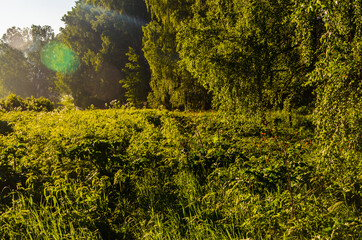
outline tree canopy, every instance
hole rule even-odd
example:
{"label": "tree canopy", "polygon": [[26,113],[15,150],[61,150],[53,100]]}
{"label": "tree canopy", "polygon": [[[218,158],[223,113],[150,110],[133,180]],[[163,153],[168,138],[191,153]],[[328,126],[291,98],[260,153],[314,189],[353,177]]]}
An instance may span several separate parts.
{"label": "tree canopy", "polygon": [[49,26],[38,26],[34,25],[30,28],[22,28],[13,27],[7,30],[6,34],[4,34],[0,42],[0,73],[1,95],[5,96],[11,92],[24,97],[28,97],[32,96],[39,97],[41,96],[53,99],[57,97],[54,81],[55,81],[55,73],[42,64],[40,55],[43,47],[51,41],[54,40],[54,34],[53,29]]}
{"label": "tree canopy", "polygon": [[[118,82],[124,77],[124,73],[120,70],[125,67],[127,60],[126,54],[130,46],[135,49],[136,53],[143,57],[141,50],[142,46],[142,26],[148,21],[146,7],[142,0],[137,1],[78,1],[75,7],[62,18],[66,26],[61,32],[60,40],[72,49],[78,56],[80,60],[79,69],[73,74],[69,75],[59,74],[58,78],[59,82],[59,86],[66,86],[62,89],[73,95],[76,105],[82,107],[86,107],[92,104],[99,107],[104,107],[104,104],[115,99],[123,99],[125,91]],[[143,60],[141,67],[147,66]]]}

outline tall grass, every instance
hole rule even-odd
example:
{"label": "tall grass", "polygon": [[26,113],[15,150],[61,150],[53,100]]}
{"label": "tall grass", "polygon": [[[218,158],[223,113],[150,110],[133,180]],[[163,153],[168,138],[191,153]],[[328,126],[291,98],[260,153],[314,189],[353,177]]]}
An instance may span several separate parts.
{"label": "tall grass", "polygon": [[[356,152],[327,159],[320,155],[309,116],[293,113],[290,123],[289,113],[277,112],[268,114],[266,118],[241,115],[224,116],[214,112],[202,113],[181,113],[153,110],[131,110],[119,109],[78,111],[66,109],[61,111],[44,113],[28,112],[2,113],[1,120],[6,122],[12,129],[0,137],[0,239],[7,239],[332,239],[361,239],[362,228],[361,209],[361,162],[357,160],[361,153]],[[341,166],[340,162],[348,160],[348,164]]]}

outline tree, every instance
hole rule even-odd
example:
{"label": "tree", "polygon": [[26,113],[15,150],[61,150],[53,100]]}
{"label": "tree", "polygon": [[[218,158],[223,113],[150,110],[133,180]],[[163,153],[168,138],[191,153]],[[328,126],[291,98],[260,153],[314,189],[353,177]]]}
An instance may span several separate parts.
{"label": "tree", "polygon": [[[304,60],[314,59],[314,69],[309,75],[309,83],[317,86],[316,94],[317,94],[316,108],[314,113],[315,121],[317,128],[317,136],[321,139],[324,144],[323,152],[327,154],[338,154],[342,152],[361,151],[362,147],[362,88],[361,73],[362,63],[361,58],[362,54],[361,43],[362,3],[359,1],[350,0],[346,1],[313,1],[306,5],[303,1],[299,2],[299,11],[307,11],[316,13],[318,17],[324,26],[324,30],[321,35],[317,48],[312,45],[313,41],[309,40],[308,35],[300,36],[300,42],[304,43],[303,49],[312,49],[312,54],[305,54]],[[307,32],[311,30],[310,25],[300,24],[297,30]]]}
{"label": "tree", "polygon": [[141,67],[139,55],[136,53],[134,49],[130,47],[128,52],[126,54],[128,57],[128,62],[123,70],[125,74],[125,78],[120,81],[124,89],[126,89],[125,95],[127,102],[133,106],[137,107],[141,107],[147,100],[147,95],[149,91],[149,85],[148,81],[149,77],[149,71],[145,68]]}
{"label": "tree", "polygon": [[[119,83],[120,79],[124,79],[124,74],[121,70],[125,65],[127,61],[126,54],[130,46],[143,58],[141,50],[142,46],[142,25],[147,22],[147,14],[146,7],[142,0],[132,1],[127,0],[111,1],[94,1],[78,1],[72,11],[63,17],[66,26],[61,32],[61,40],[75,52],[79,56],[80,62],[78,71],[71,75],[58,74],[58,86],[64,86],[74,98],[76,106],[86,107],[92,104],[98,107],[104,107],[104,104],[115,99],[123,99],[125,91]],[[136,8],[139,15],[129,15],[136,13]]]}
{"label": "tree", "polygon": [[[296,105],[300,104],[295,97],[296,93],[296,87],[301,85],[299,57],[297,45],[293,40],[295,26],[291,21],[291,12],[293,8],[293,1],[254,1],[248,0],[232,1],[209,0],[205,1],[195,1],[192,7],[193,16],[183,21],[177,35],[178,43],[178,50],[182,63],[188,71],[213,93],[215,106],[228,110],[235,110],[245,107],[249,109],[263,109],[273,107],[283,107],[283,101],[294,101]],[[303,90],[300,86],[298,91]]]}
{"label": "tree", "polygon": [[147,99],[152,107],[158,107],[162,105],[168,109],[206,109],[210,107],[210,96],[207,91],[183,66],[179,64],[180,58],[176,50],[178,42],[176,37],[181,21],[189,16],[189,8],[191,5],[186,1],[159,1],[147,0],[146,3],[151,13],[157,19],[149,23],[144,29],[144,39],[143,37],[144,46],[143,50],[150,67],[152,75],[150,84],[152,91]]}
{"label": "tree", "polygon": [[2,38],[0,45],[0,77],[3,90],[3,95],[7,95],[10,91],[23,97],[28,97],[32,96],[39,97],[43,96],[44,97],[55,99],[57,95],[54,83],[55,77],[55,73],[48,69],[41,61],[40,55],[43,47],[54,39],[54,32],[50,26],[38,26],[34,25],[30,28],[26,28],[22,29],[14,27],[7,30],[7,32]]}
{"label": "tree", "polygon": [[3,98],[11,92],[15,93],[23,97],[27,96],[35,91],[34,87],[31,83],[30,78],[30,64],[26,60],[24,54],[19,50],[15,49],[4,43],[0,43],[0,78],[2,90],[1,94]]}

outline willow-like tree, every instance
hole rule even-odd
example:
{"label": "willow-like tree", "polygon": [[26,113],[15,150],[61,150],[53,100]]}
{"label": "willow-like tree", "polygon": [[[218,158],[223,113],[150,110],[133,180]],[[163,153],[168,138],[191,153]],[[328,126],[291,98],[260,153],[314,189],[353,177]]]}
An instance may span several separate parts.
{"label": "willow-like tree", "polygon": [[[307,24],[307,19],[299,18],[297,32],[304,33],[298,37],[305,62],[314,62],[314,68],[309,77],[309,83],[317,86],[316,93],[317,97],[315,113],[315,122],[317,126],[317,134],[324,144],[323,152],[327,154],[344,152],[349,153],[362,150],[362,82],[361,78],[362,60],[361,61],[362,51],[361,45],[362,39],[362,2],[357,0],[337,1],[332,1],[323,0],[319,1],[298,1],[296,12],[296,16],[303,16],[302,13],[307,13],[322,22],[324,28],[318,46],[313,42],[313,34],[316,30],[312,24]],[[356,153],[352,153],[354,157],[359,155]]]}
{"label": "willow-like tree", "polygon": [[189,1],[171,1],[145,0],[154,20],[144,28],[144,52],[152,73],[151,81],[150,83],[152,91],[147,99],[152,107],[158,107],[161,105],[169,109],[206,109],[210,107],[210,96],[207,91],[183,66],[179,64],[180,58],[176,50],[178,42],[176,36],[181,22],[190,16],[191,11],[189,9],[191,5]]}
{"label": "willow-like tree", "polygon": [[232,1],[210,0],[205,1],[195,0],[192,8],[193,16],[182,22],[177,36],[178,42],[178,49],[183,65],[207,88],[213,92],[215,105],[226,110],[235,110],[244,107],[261,110],[270,107],[282,107],[285,101],[291,101],[296,105],[304,104],[299,101],[296,93],[305,92],[306,95],[311,95],[301,85],[299,55],[297,45],[293,40],[295,26],[290,19],[293,8],[293,1],[259,0],[255,1],[247,0]]}

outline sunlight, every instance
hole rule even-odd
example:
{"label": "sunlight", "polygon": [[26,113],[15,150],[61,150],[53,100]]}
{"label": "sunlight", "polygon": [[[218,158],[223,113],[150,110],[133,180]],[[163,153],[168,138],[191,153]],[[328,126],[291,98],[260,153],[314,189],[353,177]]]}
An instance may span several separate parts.
{"label": "sunlight", "polygon": [[108,9],[104,7],[97,6],[89,4],[86,4],[82,7],[88,11],[91,12],[98,11],[102,13],[107,13],[107,15],[111,16],[117,20],[121,21],[120,22],[124,21],[137,26],[145,26],[146,24],[146,22],[142,20],[128,15],[124,13],[120,13],[119,11]]}

